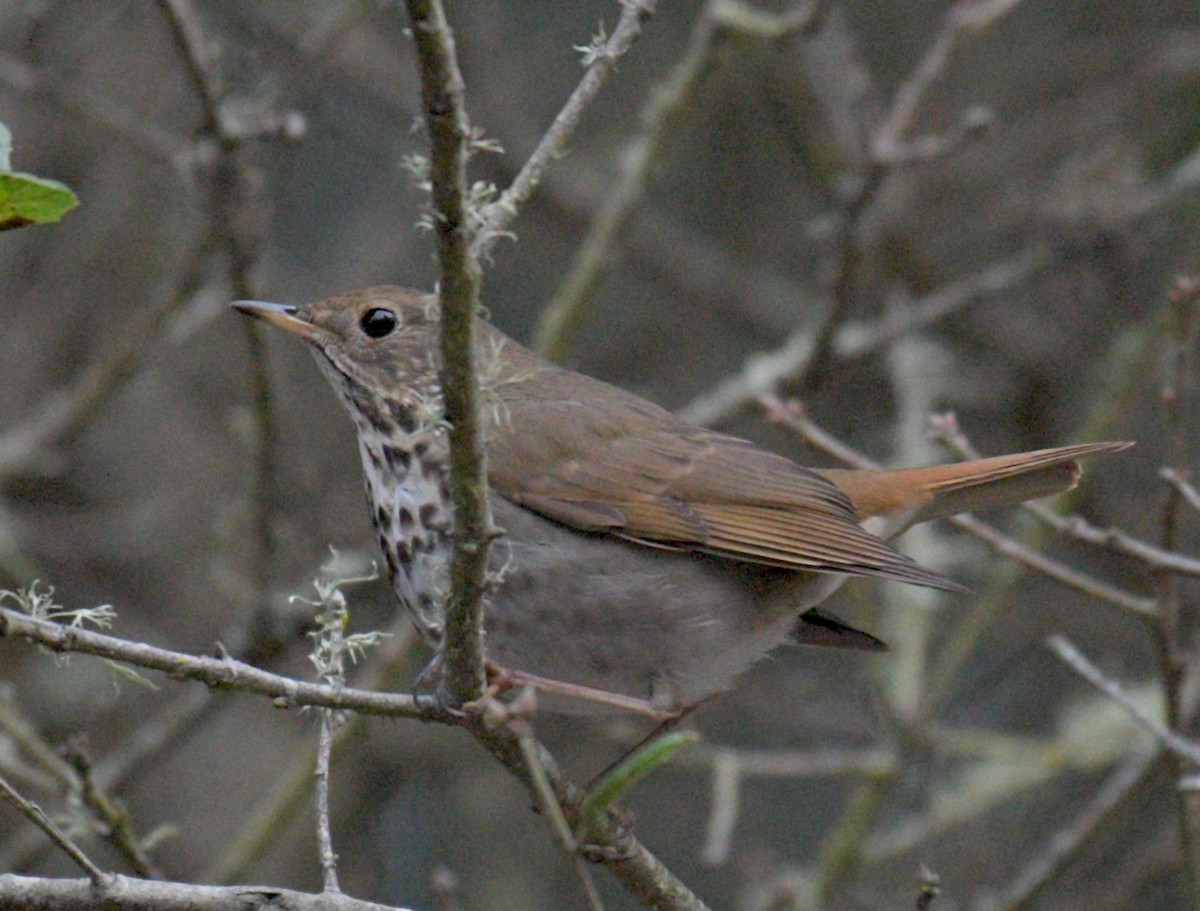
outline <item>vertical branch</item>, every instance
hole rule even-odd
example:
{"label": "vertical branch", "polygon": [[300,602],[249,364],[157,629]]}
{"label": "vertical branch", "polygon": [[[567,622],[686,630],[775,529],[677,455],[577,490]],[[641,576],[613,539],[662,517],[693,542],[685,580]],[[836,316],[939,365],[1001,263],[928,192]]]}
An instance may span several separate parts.
{"label": "vertical branch", "polygon": [[440,0],[408,0],[422,86],[422,97],[430,143],[430,172],[433,214],[439,243],[442,367],[441,383],[450,444],[450,491],[454,515],[455,543],[451,564],[451,589],[446,611],[444,649],[449,699],[458,704],[478,699],[485,685],[483,651],[483,598],[490,538],[494,535],[488,503],[484,446],[478,419],[479,386],[475,363],[474,318],[481,280],[478,262],[471,250],[472,229],[467,204],[466,164],[469,134],[462,77],[458,67],[453,37]]}
{"label": "vertical branch", "polygon": [[[200,133],[210,141],[218,154],[209,175],[208,193],[211,242],[227,256],[228,276],[236,299],[253,299],[259,297],[255,274],[267,226],[267,207],[262,175],[249,159],[248,146],[252,140],[274,134],[286,139],[297,138],[302,132],[302,122],[263,116],[257,121],[234,115],[225,101],[226,87],[213,55],[213,47],[193,0],[159,0],[193,89],[201,101],[204,118]],[[245,329],[250,351],[253,408],[258,441],[252,494],[254,531],[252,623],[242,631],[248,644],[267,642],[266,605],[275,548],[274,524],[279,508],[275,482],[277,441],[265,347],[258,326],[247,320]],[[234,643],[235,651],[242,651],[245,643]]]}
{"label": "vertical branch", "polygon": [[[1191,276],[1178,278],[1167,296],[1174,316],[1174,355],[1171,374],[1162,392],[1168,438],[1168,463],[1174,472],[1185,472],[1189,456],[1186,421],[1195,397],[1195,348],[1200,327],[1200,279]],[[1178,732],[1185,726],[1184,685],[1189,665],[1179,640],[1180,589],[1177,575],[1160,573],[1157,580],[1159,610],[1152,628],[1164,693],[1165,721],[1169,731]],[[1193,792],[1182,786],[1175,788],[1180,844],[1185,874],[1193,901],[1200,895],[1200,829]],[[1174,550],[1178,543],[1182,495],[1179,486],[1170,486],[1162,512],[1161,546],[1166,550]],[[1166,756],[1172,779],[1181,785],[1192,768],[1175,753]]]}
{"label": "vertical branch", "polygon": [[329,796],[330,760],[335,734],[336,712],[323,708],[320,712],[319,739],[315,770],[315,797],[317,828],[318,858],[322,873],[323,893],[341,893],[337,870],[337,855],[334,849],[330,819]]}
{"label": "vertical branch", "polygon": [[833,276],[829,291],[829,309],[815,334],[807,364],[799,376],[799,387],[809,390],[819,387],[827,377],[834,359],[834,334],[847,317],[853,300],[853,286],[865,252],[859,236],[863,220],[896,167],[946,154],[960,140],[968,137],[982,124],[977,111],[967,111],[957,129],[944,136],[929,136],[905,143],[905,135],[910,131],[933,85],[943,76],[955,51],[968,37],[981,34],[1018,4],[1021,0],[959,0],[950,8],[932,45],[896,93],[881,122],[872,129],[866,164],[856,176],[857,186],[841,210],[835,245]]}

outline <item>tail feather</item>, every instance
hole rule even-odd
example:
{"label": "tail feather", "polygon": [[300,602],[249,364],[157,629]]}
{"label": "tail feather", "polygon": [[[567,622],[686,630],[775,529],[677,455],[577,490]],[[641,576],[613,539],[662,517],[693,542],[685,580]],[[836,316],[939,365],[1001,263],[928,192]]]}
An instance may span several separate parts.
{"label": "tail feather", "polygon": [[821,470],[823,474],[848,496],[863,519],[874,516],[903,517],[902,526],[906,528],[917,522],[995,506],[1014,504],[1054,494],[1074,487],[1082,473],[1077,458],[1120,451],[1134,444],[1125,442],[1105,442],[1069,446],[921,468],[871,471],[843,470]]}

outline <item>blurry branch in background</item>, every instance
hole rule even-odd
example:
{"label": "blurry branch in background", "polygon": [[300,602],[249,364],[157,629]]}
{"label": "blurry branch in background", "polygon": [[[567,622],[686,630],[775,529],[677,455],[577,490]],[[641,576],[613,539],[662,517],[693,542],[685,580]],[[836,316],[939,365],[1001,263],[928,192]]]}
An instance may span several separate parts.
{"label": "blurry branch in background", "polygon": [[574,335],[602,277],[602,272],[614,254],[615,241],[644,197],[655,167],[670,142],[677,140],[680,123],[692,113],[695,89],[713,62],[714,52],[723,37],[740,34],[762,40],[772,40],[818,28],[826,3],[810,2],[799,5],[792,11],[773,16],[730,0],[708,0],[693,27],[686,52],[663,82],[654,88],[638,119],[643,127],[629,140],[619,158],[619,172],[581,242],[558,291],[539,317],[531,346],[552,360],[560,360],[573,344]]}
{"label": "blurry branch in background", "polygon": [[[157,0],[170,26],[170,32],[204,115],[198,135],[213,148],[206,195],[208,226],[206,243],[221,256],[234,299],[251,300],[260,297],[256,273],[270,218],[265,176],[251,157],[258,140],[270,137],[297,141],[305,133],[305,121],[297,114],[279,116],[247,103],[233,104],[214,55],[215,44],[191,0]],[[276,459],[278,446],[266,354],[261,328],[252,321],[241,321],[248,346],[256,449],[249,497],[254,546],[250,553],[250,592],[245,619],[245,637],[253,642],[267,641],[270,622],[268,602],[275,551],[275,532],[279,507],[276,489]],[[233,642],[230,646],[240,651],[241,642]]]}
{"label": "blurry branch in background", "polygon": [[943,77],[953,53],[966,39],[983,33],[1021,0],[958,0],[949,10],[928,51],[896,91],[891,104],[877,124],[867,124],[867,149],[855,151],[865,158],[858,173],[847,179],[852,190],[843,202],[835,232],[827,309],[818,328],[810,333],[811,347],[804,363],[796,372],[797,387],[807,391],[822,385],[833,362],[835,334],[848,315],[854,299],[853,284],[859,275],[864,249],[861,235],[864,218],[892,171],[915,163],[932,161],[949,154],[990,124],[991,113],[974,107],[962,113],[959,123],[946,134],[906,140],[932,87]]}
{"label": "blurry branch in background", "polygon": [[[126,317],[116,338],[105,340],[67,388],[49,393],[32,413],[0,435],[0,476],[39,470],[39,461],[83,431],[154,353],[161,354],[180,312],[204,298],[226,300],[229,290],[216,290],[214,275],[225,275],[239,297],[252,297],[252,276],[265,226],[255,219],[265,210],[262,178],[245,159],[245,145],[264,138],[292,141],[303,135],[303,119],[293,112],[278,114],[263,109],[251,116],[251,106],[233,107],[223,96],[222,82],[212,55],[212,42],[188,0],[162,0],[160,4],[205,114],[198,136],[186,138],[158,131],[150,120],[132,120],[124,110],[105,106],[55,75],[12,65],[0,67],[0,77],[29,91],[50,94],[58,104],[117,131],[124,139],[173,164],[188,178],[196,177],[204,220],[186,261],[167,279],[174,284]],[[105,833],[141,875],[154,875],[154,869],[131,830],[131,819],[107,794],[107,788],[120,788],[145,764],[166,750],[212,706],[206,691],[185,694],[139,728],[126,743],[123,756],[60,781],[66,794],[84,794],[81,809],[93,814],[92,827]],[[263,351],[251,331],[259,433],[257,484],[251,494],[258,547],[252,562],[255,591],[248,600],[265,605],[272,545],[272,435]],[[255,653],[271,634],[271,622],[245,622],[245,618],[223,636],[234,654]],[[32,838],[7,845],[8,854],[35,851],[38,843]]]}
{"label": "blurry branch in background", "polygon": [[1047,640],[1048,647],[1065,663],[1114,702],[1123,708],[1138,725],[1150,732],[1163,747],[1196,767],[1192,771],[1200,770],[1200,744],[1183,737],[1143,710],[1139,703],[1130,697],[1119,682],[1103,673],[1067,637],[1055,634]]}
{"label": "blurry branch in background", "polygon": [[[948,133],[906,140],[931,88],[942,78],[954,51],[969,37],[977,36],[1017,3],[1012,0],[960,0],[948,12],[929,50],[894,94],[890,108],[872,118],[877,95],[853,42],[841,29],[824,42],[841,56],[835,72],[857,89],[850,99],[841,101],[828,91],[820,96],[829,103],[831,119],[852,124],[840,131],[844,142],[843,156],[856,170],[838,180],[851,188],[837,211],[827,274],[826,308],[819,325],[799,328],[776,351],[751,355],[740,372],[722,382],[680,412],[685,419],[709,425],[729,420],[761,396],[776,393],[784,383],[806,391],[821,385],[833,361],[855,355],[855,332],[845,329],[863,259],[865,223],[873,202],[889,177],[899,169],[943,157],[978,135],[991,121],[988,112],[970,108]],[[982,296],[1016,286],[1046,261],[1045,251],[1028,250],[950,286],[940,302],[910,308],[911,324],[894,327],[902,331],[936,320]],[[895,338],[884,328],[885,341]]]}
{"label": "blurry branch in background", "polygon": [[[185,173],[201,175],[201,204],[207,220],[195,244],[188,244],[189,258],[172,277],[172,284],[126,319],[118,336],[100,345],[67,388],[49,393],[33,412],[0,435],[0,477],[37,469],[38,460],[82,431],[153,353],[160,352],[170,330],[173,317],[213,285],[214,266],[219,264],[240,298],[254,298],[252,276],[265,226],[257,216],[266,211],[262,177],[246,161],[245,145],[264,138],[296,140],[304,133],[303,119],[291,112],[281,115],[264,111],[251,116],[249,105],[238,106],[236,115],[224,97],[220,77],[210,51],[211,44],[189,0],[159,0],[206,116],[198,137],[188,140],[154,131],[154,127],[98,104],[55,77],[15,65],[0,67],[0,77],[31,92],[49,92],[58,103],[86,109],[85,115],[118,130],[125,137],[141,138],[140,146],[172,162]],[[255,334],[250,334],[259,434],[257,485],[252,493],[258,550],[253,561],[254,604],[265,600],[271,554],[273,447],[265,365]],[[258,630],[238,639],[256,638]]]}
{"label": "blurry branch in background", "polygon": [[[1200,338],[1200,275],[1178,276],[1166,297],[1171,312],[1170,341],[1173,348],[1172,367],[1161,393],[1168,439],[1166,469],[1177,476],[1190,469],[1194,456],[1190,440],[1198,405],[1196,348]],[[1153,573],[1158,584],[1159,614],[1151,630],[1165,701],[1165,724],[1171,732],[1182,732],[1194,719],[1200,694],[1199,667],[1180,628],[1180,605],[1182,597],[1176,573],[1169,571]],[[1173,750],[1166,758],[1176,788],[1175,797],[1180,842],[1191,902],[1200,906],[1200,805],[1195,798],[1195,768],[1191,767]],[[1180,485],[1168,485],[1161,516],[1161,545],[1173,551],[1180,541],[1185,498]]]}
{"label": "blurry branch in background", "polygon": [[[199,879],[206,882],[235,882],[249,875],[254,862],[289,829],[294,819],[310,807],[314,769],[317,761],[318,746],[314,744],[304,750],[296,751],[276,775],[275,784],[246,815],[244,823],[218,859],[202,873]],[[367,692],[392,691],[410,686],[410,682],[399,677],[398,670],[406,661],[417,640],[416,630],[407,615],[400,614],[373,653],[373,659],[355,678],[355,688]],[[356,712],[344,713],[344,721],[333,730],[331,749],[364,734],[369,716]]]}
{"label": "blurry branch in background", "polygon": [[[1179,643],[1176,588],[1178,577],[1194,577],[1200,561],[1176,551],[1180,504],[1195,505],[1186,477],[1185,423],[1194,420],[1195,352],[1200,298],[1200,279],[1180,278],[1172,289],[1174,369],[1163,394],[1174,464],[1160,472],[1171,487],[1163,514],[1163,544],[1157,547],[1117,529],[1099,529],[1077,516],[1064,516],[1037,502],[1025,507],[1059,534],[1088,546],[1115,552],[1141,565],[1147,575],[1158,580],[1157,598],[1140,597],[1059,562],[968,515],[950,520],[1001,553],[1061,583],[1131,614],[1146,626],[1159,657],[1164,720],[1154,718],[1154,683],[1139,686],[1134,700],[1061,637],[1051,641],[1056,652],[1156,736],[1158,749],[1139,749],[1118,732],[1098,733],[1117,723],[1094,715],[1085,725],[1077,715],[1084,709],[1081,701],[1063,721],[1056,736],[1041,744],[967,731],[947,739],[950,730],[929,727],[986,629],[1000,615],[981,597],[980,608],[958,625],[925,670],[921,703],[913,715],[892,717],[898,738],[889,738],[881,765],[868,764],[855,770],[863,782],[845,817],[844,828],[830,838],[822,865],[809,873],[784,875],[778,888],[819,901],[862,862],[875,862],[979,816],[986,802],[1010,798],[1064,772],[1063,755],[1084,760],[1087,768],[1118,765],[1101,788],[1004,889],[975,904],[982,909],[1016,908],[1043,891],[1165,761],[1176,781],[1178,836],[1188,890],[1196,896],[1196,814],[1193,792],[1200,747],[1182,736],[1196,714],[1200,691],[1196,665]],[[999,768],[1027,770],[999,790],[972,785],[955,801],[950,790],[939,795],[943,814],[930,813],[909,833],[898,827],[892,836],[870,835],[872,822],[896,782],[897,773],[915,758],[906,751],[922,743],[938,750],[979,750],[982,780],[1003,781]],[[737,816],[740,782],[747,773],[736,752],[722,752],[713,759],[714,797],[707,854],[712,860],[723,857]],[[818,427],[797,405],[766,396],[760,399],[772,420],[790,425],[809,444],[845,464],[866,469],[877,466]],[[933,420],[933,436],[967,457],[979,457],[950,414]],[[1086,730],[1087,742],[1069,747],[1070,730]],[[795,775],[819,774],[819,766],[798,764]],[[998,762],[991,772],[984,772],[989,754]]]}
{"label": "blurry branch in background", "polygon": [[[1049,258],[1042,249],[1027,249],[1005,261],[990,266],[972,276],[952,283],[915,301],[890,308],[885,315],[872,322],[841,321],[832,336],[831,351],[841,361],[851,361],[876,353],[901,337],[1027,283]],[[747,405],[763,397],[772,396],[779,387],[797,374],[809,360],[813,347],[811,336],[803,332],[795,334],[774,351],[757,353],[749,357],[737,373],[720,381],[678,412],[683,419],[703,425],[717,424],[730,418]]]}
{"label": "blurry branch in background", "polygon": [[562,156],[585,111],[616,67],[617,61],[626,53],[641,34],[642,23],[654,13],[658,0],[630,0],[621,4],[620,17],[610,37],[589,47],[585,61],[586,73],[511,184],[497,200],[485,209],[484,219],[472,244],[472,254],[480,261],[487,259],[497,240],[503,236],[523,205],[535,191],[552,162]]}
{"label": "blurry branch in background", "polygon": [[979,897],[969,905],[972,911],[1014,911],[1027,907],[1048,888],[1102,827],[1110,821],[1113,814],[1130,803],[1137,788],[1144,786],[1162,759],[1161,754],[1149,751],[1135,754],[1124,760],[1085,804],[1077,815],[1052,834],[1041,847],[1031,852],[1027,865],[1015,873],[1008,883],[991,894]]}
{"label": "blurry branch in background", "polygon": [[705,863],[716,866],[729,861],[741,805],[741,791],[746,780],[754,778],[809,779],[850,776],[871,778],[889,773],[898,759],[889,747],[854,750],[833,748],[804,751],[735,749],[730,747],[703,747],[683,754],[677,762],[680,766],[709,769],[711,779],[711,800],[702,854]]}

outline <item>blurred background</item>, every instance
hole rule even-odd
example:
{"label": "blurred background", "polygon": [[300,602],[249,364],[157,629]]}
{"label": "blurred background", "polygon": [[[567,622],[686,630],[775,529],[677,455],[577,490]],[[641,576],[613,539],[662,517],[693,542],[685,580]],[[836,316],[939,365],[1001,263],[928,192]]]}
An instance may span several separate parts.
{"label": "blurred background", "polygon": [[[1185,310],[1167,302],[1175,278],[1195,272],[1200,244],[1200,11],[1183,0],[1029,0],[962,32],[947,31],[948,2],[828,2],[816,27],[766,34],[711,22],[721,4],[663,2],[486,268],[483,299],[495,324],[528,342],[568,279],[585,287],[574,328],[555,337],[560,361],[812,465],[830,463],[765,416],[744,368],[765,352],[813,420],[882,463],[915,464],[957,457],[927,437],[927,415],[949,411],[985,454],[1105,438],[1138,440],[1134,451],[1096,461],[1063,509],[1188,553],[1197,540],[1188,508],[1173,531],[1160,466],[1191,470],[1197,426]],[[386,2],[205,2],[10,0],[0,6],[0,119],[14,134],[13,167],[69,183],[82,203],[58,225],[0,234],[0,585],[14,590],[40,578],[66,607],[113,604],[118,635],[188,652],[228,651],[280,672],[310,677],[302,603],[331,546],[365,565],[375,558],[351,426],[306,352],[228,311],[235,296],[298,303],[373,283],[434,284],[433,236],[416,227],[425,200],[403,163],[423,149],[415,68],[403,8]],[[1026,514],[986,518],[1049,555],[1139,597],[1160,596],[1179,606],[1178,621],[1161,627],[1027,571],[948,526],[911,533],[902,549],[973,588],[968,597],[855,581],[831,608],[893,645],[884,656],[784,649],[693,720],[705,743],[642,784],[625,803],[639,837],[715,908],[911,908],[923,864],[942,878],[941,907],[1174,908],[1187,903],[1175,777],[1138,729],[1042,646],[1048,634],[1064,632],[1153,714],[1185,696],[1163,684],[1191,644],[1193,589],[1156,581],[1141,563],[1052,534]],[[21,642],[0,641],[0,771],[72,824],[101,866],[190,880],[320,887],[310,802],[314,717],[164,679],[142,687],[92,659],[57,660]],[[334,754],[334,833],[345,891],[376,902],[475,909],[582,907],[579,883],[523,789],[462,732],[375,719],[355,727]],[[473,124],[506,150],[475,157],[472,177],[506,187],[583,74],[579,50],[620,14],[613,0],[449,3]],[[537,730],[575,778],[587,780],[645,732],[638,722],[543,717]],[[0,806],[0,870],[75,875],[14,812]],[[429,656],[401,634],[354,679],[402,690]],[[116,847],[78,792],[82,775],[127,804],[136,849]],[[351,590],[353,629],[401,629],[384,581]],[[603,214],[615,226],[596,272],[580,271],[580,248]],[[1049,849],[1062,829],[1079,837],[1059,863]],[[597,871],[609,907],[635,906]],[[1087,827],[1079,817],[1109,793],[1110,810]],[[35,744],[65,751],[68,769],[36,756]],[[763,2],[758,21],[800,8]],[[900,134],[890,156],[878,136],[890,124]],[[669,80],[687,91],[673,104],[660,93]]]}

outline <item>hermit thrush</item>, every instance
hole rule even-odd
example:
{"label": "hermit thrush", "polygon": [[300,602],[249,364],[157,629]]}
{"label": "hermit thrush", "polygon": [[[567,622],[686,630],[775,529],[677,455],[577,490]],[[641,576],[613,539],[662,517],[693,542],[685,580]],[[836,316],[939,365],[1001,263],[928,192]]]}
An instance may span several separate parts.
{"label": "hermit thrush", "polygon": [[[860,523],[874,519],[887,539],[919,521],[982,507],[1033,499],[1073,487],[1081,473],[1075,458],[1125,448],[1123,443],[1086,444],[927,468],[888,471],[806,469],[744,441],[689,424],[634,394],[551,364],[482,321],[477,324],[493,520],[507,533],[492,550],[496,585],[486,603],[486,651],[493,664],[548,691],[600,703],[668,712],[695,703],[728,687],[737,675],[784,641],[869,649],[883,647],[877,640],[815,610],[849,576],[872,576],[949,590],[960,587],[896,551]],[[430,645],[439,645],[453,521],[447,494],[447,439],[440,412],[437,298],[411,290],[382,286],[299,307],[244,301],[234,307],[306,340],[355,423],[372,516],[394,591]]]}

